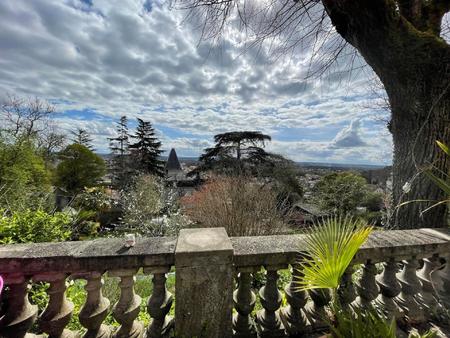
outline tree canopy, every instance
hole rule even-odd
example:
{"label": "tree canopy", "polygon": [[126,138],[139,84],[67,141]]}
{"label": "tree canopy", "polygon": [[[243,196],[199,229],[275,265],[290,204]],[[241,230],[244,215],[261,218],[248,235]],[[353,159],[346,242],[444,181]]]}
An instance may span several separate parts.
{"label": "tree canopy", "polygon": [[136,131],[132,138],[136,140],[136,141],[128,146],[131,151],[131,155],[133,162],[134,169],[139,173],[144,174],[149,174],[159,176],[164,176],[164,162],[159,158],[163,151],[161,149],[161,143],[156,136],[154,129],[152,126],[151,122],[145,121],[137,117],[138,123]]}
{"label": "tree canopy", "polygon": [[59,187],[66,189],[69,193],[78,193],[86,187],[92,187],[97,185],[106,172],[106,167],[102,158],[94,153],[85,146],[80,144],[75,143],[68,146],[61,152],[60,157],[61,162],[58,165],[56,171],[55,184]]}
{"label": "tree canopy", "polygon": [[126,116],[122,116],[118,122],[116,122],[116,137],[109,138],[110,144],[110,149],[113,156],[111,163],[110,168],[112,179],[112,184],[117,188],[122,188],[126,187],[129,181],[131,170],[130,165],[131,167],[129,152],[129,141],[128,120]]}
{"label": "tree canopy", "polygon": [[257,131],[234,131],[215,135],[214,138],[215,143],[214,147],[206,148],[198,160],[202,163],[193,173],[211,170],[217,173],[232,174],[246,174],[250,172],[254,172],[258,166],[266,163],[272,161],[272,155],[264,150],[265,142],[271,140],[270,136]]}
{"label": "tree canopy", "polygon": [[83,145],[84,146],[90,150],[94,150],[92,143],[93,140],[88,131],[82,128],[79,128],[74,131],[71,132],[73,136],[73,138],[72,142],[75,144]]}
{"label": "tree canopy", "polygon": [[287,198],[292,202],[303,195],[303,191],[296,177],[297,169],[294,163],[280,155],[266,152],[264,148],[267,142],[271,140],[271,137],[258,131],[235,131],[214,135],[215,146],[206,149],[199,159],[201,163],[198,167],[188,174],[192,175],[210,171],[217,175],[246,176],[257,177],[270,182],[277,191],[281,199]]}
{"label": "tree canopy", "polygon": [[368,191],[365,178],[353,172],[340,172],[326,175],[314,186],[315,198],[322,208],[331,212],[344,215],[355,212],[357,206],[361,206],[365,201]]}
{"label": "tree canopy", "polygon": [[4,139],[0,138],[0,208],[5,208],[9,210],[26,209],[30,207],[34,204],[38,204],[42,202],[40,197],[44,198],[50,191],[51,187],[50,183],[51,179],[51,175],[32,140],[25,137],[23,137],[12,142],[8,142]]}

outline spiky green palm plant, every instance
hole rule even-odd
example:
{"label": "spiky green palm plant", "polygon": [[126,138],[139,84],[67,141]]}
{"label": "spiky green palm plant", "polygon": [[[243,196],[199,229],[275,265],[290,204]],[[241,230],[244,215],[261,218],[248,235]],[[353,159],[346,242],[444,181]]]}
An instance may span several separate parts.
{"label": "spiky green palm plant", "polygon": [[368,225],[364,220],[347,216],[334,216],[318,222],[307,232],[304,249],[306,252],[306,257],[299,263],[302,276],[299,280],[297,286],[302,290],[306,290],[318,288],[329,288],[335,291],[339,285],[342,276],[350,264],[357,251],[366,240],[374,228]]}
{"label": "spiky green palm plant", "polygon": [[[366,313],[361,312],[356,318],[352,312],[341,308],[337,296],[337,291],[341,278],[353,259],[358,250],[367,239],[374,228],[368,225],[364,220],[347,216],[334,216],[316,223],[308,232],[304,243],[306,255],[299,264],[300,276],[297,287],[302,290],[317,289],[332,289],[331,311],[335,314],[332,322],[325,318],[330,325],[330,329],[334,337],[350,337],[354,338],[371,337],[395,337],[395,323],[391,325],[373,311]],[[383,332],[382,336],[377,334]]]}
{"label": "spiky green palm plant", "polygon": [[381,318],[374,308],[362,309],[356,308],[351,311],[349,310],[338,311],[334,312],[334,325],[330,327],[333,337],[340,338],[396,338],[396,323],[393,318],[389,323],[382,316]]}

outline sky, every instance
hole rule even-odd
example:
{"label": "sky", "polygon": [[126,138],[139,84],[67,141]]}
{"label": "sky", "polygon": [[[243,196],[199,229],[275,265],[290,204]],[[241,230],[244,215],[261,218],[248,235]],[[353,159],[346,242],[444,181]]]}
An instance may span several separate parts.
{"label": "sky", "polygon": [[186,13],[154,0],[2,0],[0,4],[0,97],[10,94],[26,97],[37,97],[50,101],[55,107],[54,123],[62,132],[67,133],[80,127],[91,132],[97,152],[108,153],[108,137],[114,137],[115,123],[123,114],[129,118],[131,130],[136,127],[136,117],[152,122],[167,154],[174,147],[179,156],[198,156],[205,147],[211,146],[214,134],[237,130],[257,130],[270,135],[272,139],[266,150],[281,154],[295,161],[372,164],[391,164],[392,142],[386,127],[388,112],[379,107],[379,90],[369,67],[359,57],[353,70],[349,71],[350,57],[344,57],[321,76],[308,76],[313,63],[311,47],[303,46],[284,56],[272,54],[274,40],[255,47],[245,43],[245,34],[238,25],[229,25],[220,40],[201,40],[197,22],[186,20]]}

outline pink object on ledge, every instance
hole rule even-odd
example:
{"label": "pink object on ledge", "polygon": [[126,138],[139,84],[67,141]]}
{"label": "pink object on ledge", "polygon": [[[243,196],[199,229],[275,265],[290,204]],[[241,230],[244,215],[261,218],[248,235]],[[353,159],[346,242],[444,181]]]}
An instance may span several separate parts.
{"label": "pink object on ledge", "polygon": [[3,279],[1,275],[0,277],[0,295],[1,295],[3,287]]}

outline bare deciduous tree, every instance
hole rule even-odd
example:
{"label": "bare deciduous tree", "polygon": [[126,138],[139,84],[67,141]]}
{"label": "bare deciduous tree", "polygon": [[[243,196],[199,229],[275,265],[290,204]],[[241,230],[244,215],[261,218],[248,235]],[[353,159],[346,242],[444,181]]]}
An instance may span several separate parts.
{"label": "bare deciduous tree", "polygon": [[232,177],[216,177],[212,179],[191,195],[183,198],[184,213],[194,222],[201,226],[216,227],[224,227],[230,236],[247,236],[266,235],[283,233],[288,232],[287,221],[291,215],[285,201],[279,201],[276,191],[269,186],[263,185],[250,177],[240,176]]}
{"label": "bare deciduous tree", "polygon": [[[388,96],[391,115],[388,127],[393,137],[394,148],[393,161],[393,196],[396,206],[405,200],[443,200],[443,193],[423,175],[415,175],[422,170],[421,166],[432,163],[443,172],[450,172],[450,162],[438,150],[434,140],[450,143],[450,46],[443,36],[449,33],[448,20],[445,16],[450,10],[450,0],[240,0],[175,0],[175,7],[189,10],[189,16],[201,24],[202,38],[219,38],[228,23],[234,25],[238,22],[247,33],[249,46],[264,42],[273,53],[301,52],[306,45],[313,60],[310,74],[320,74],[342,56],[346,56],[345,62],[352,67],[356,50],[374,71],[382,83]],[[445,224],[445,206],[437,207],[419,219],[420,211],[428,206],[420,203],[411,203],[398,210],[394,225],[402,228],[419,227],[439,227]],[[401,188],[415,177],[407,195]]]}
{"label": "bare deciduous tree", "polygon": [[1,112],[4,117],[6,123],[4,129],[10,133],[13,137],[18,138],[19,136],[28,137],[33,137],[47,129],[50,118],[54,113],[55,111],[54,107],[49,103],[36,97],[26,99],[7,94],[7,99],[1,103]]}
{"label": "bare deciduous tree", "polygon": [[6,98],[0,105],[0,113],[5,122],[1,129],[15,140],[23,138],[28,140],[33,139],[36,146],[40,149],[47,160],[51,158],[52,154],[59,151],[64,147],[66,140],[65,135],[58,132],[52,117],[55,112],[55,107],[45,100],[37,98],[23,98],[13,95],[8,94]]}

